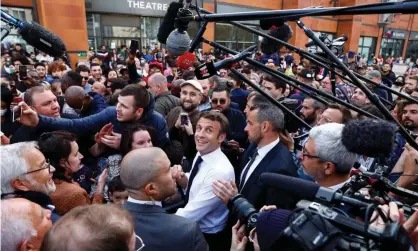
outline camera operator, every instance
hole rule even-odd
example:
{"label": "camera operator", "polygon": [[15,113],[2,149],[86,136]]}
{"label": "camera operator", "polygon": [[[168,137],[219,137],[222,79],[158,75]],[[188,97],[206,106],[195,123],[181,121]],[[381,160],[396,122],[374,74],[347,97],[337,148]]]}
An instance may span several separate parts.
{"label": "camera operator", "polygon": [[337,190],[344,186],[350,179],[350,171],[357,159],[357,154],[348,151],[346,147],[342,143],[342,131],[345,125],[334,123],[329,123],[315,127],[310,131],[308,140],[303,149],[301,155],[302,163],[304,172],[313,178],[318,183],[322,186],[335,190]]}

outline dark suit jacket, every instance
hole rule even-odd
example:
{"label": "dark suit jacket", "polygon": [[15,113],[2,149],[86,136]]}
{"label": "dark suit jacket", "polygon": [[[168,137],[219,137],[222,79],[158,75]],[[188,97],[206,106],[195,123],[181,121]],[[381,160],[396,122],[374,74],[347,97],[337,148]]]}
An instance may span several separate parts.
{"label": "dark suit jacket", "polygon": [[155,251],[159,250],[170,251],[207,251],[208,247],[205,239],[197,223],[183,217],[169,214],[166,213],[163,208],[158,206],[137,204],[130,202],[126,202],[122,207],[128,210],[134,219],[135,223],[135,232],[143,241],[145,245],[144,249],[141,251]]}
{"label": "dark suit jacket", "polygon": [[[258,210],[265,205],[275,205],[279,208],[286,209],[294,207],[295,200],[293,198],[282,191],[267,187],[260,182],[259,178],[261,174],[266,172],[275,173],[297,177],[297,167],[293,159],[292,155],[284,145],[280,142],[275,146],[274,146],[262,160],[250,176],[242,189],[241,194]],[[255,144],[251,144],[244,154],[242,159],[241,170],[236,180],[239,181],[242,171],[257,147]]]}

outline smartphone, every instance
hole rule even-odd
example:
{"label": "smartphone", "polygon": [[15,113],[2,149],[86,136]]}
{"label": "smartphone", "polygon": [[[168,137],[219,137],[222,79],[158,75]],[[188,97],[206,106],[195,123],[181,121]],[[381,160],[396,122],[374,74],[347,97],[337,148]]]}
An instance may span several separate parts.
{"label": "smartphone", "polygon": [[137,54],[136,53],[139,48],[139,41],[137,40],[131,40],[130,46],[129,51],[130,49],[130,53],[135,54],[133,53]]}
{"label": "smartphone", "polygon": [[181,121],[181,125],[188,125],[188,114],[186,113],[181,113],[180,116]]}
{"label": "smartphone", "polygon": [[18,104],[23,101],[23,98],[19,97],[14,97],[13,99],[13,103]]}
{"label": "smartphone", "polygon": [[27,69],[26,65],[20,65],[19,68],[19,78],[22,80],[27,78]]}
{"label": "smartphone", "polygon": [[17,106],[15,106],[12,111],[12,122],[15,122],[21,115],[21,107]]}

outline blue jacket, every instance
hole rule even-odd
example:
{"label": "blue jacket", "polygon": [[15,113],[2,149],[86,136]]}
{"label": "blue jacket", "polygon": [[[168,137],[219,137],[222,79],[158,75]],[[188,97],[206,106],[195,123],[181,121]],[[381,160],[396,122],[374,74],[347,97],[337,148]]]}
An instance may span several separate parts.
{"label": "blue jacket", "polygon": [[240,88],[235,89],[231,90],[231,101],[236,103],[240,106],[240,110],[243,111],[244,111],[247,101],[248,93],[249,95],[248,91],[244,90]]}
{"label": "blue jacket", "polygon": [[[121,124],[117,119],[116,107],[109,107],[101,112],[94,115],[79,119],[72,119],[52,118],[40,115],[40,119],[37,128],[50,131],[61,130],[69,131],[78,135],[83,135],[89,133],[94,134],[100,130],[105,124],[112,123],[114,126],[114,132],[121,133]],[[154,99],[150,93],[150,102],[139,121],[145,125],[153,128],[154,129],[158,147],[164,147],[168,142],[168,138],[167,125],[165,119],[159,113],[154,111]]]}
{"label": "blue jacket", "polygon": [[88,92],[89,96],[93,98],[92,102],[87,110],[80,113],[80,117],[85,117],[96,114],[102,111],[108,107],[108,105],[106,101],[102,95],[94,92]]}
{"label": "blue jacket", "polygon": [[229,122],[229,131],[227,137],[228,140],[235,140],[240,143],[240,146],[243,146],[246,142],[247,138],[247,134],[244,130],[246,126],[246,119],[243,113],[239,110],[231,108],[227,108],[223,113],[227,118]]}

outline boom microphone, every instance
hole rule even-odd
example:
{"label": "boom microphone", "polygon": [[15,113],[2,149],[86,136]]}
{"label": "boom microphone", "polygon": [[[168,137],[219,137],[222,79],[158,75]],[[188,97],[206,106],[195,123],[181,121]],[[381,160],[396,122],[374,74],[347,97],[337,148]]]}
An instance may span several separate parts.
{"label": "boom microphone", "polygon": [[195,69],[195,74],[198,80],[199,79],[205,79],[217,74],[217,70],[228,67],[232,64],[245,58],[251,55],[253,50],[258,46],[254,45],[253,45],[241,53],[237,54],[232,57],[226,58],[223,60],[214,64],[212,61],[206,63],[199,66]]}
{"label": "boom microphone", "polygon": [[384,120],[365,119],[363,120],[349,121],[344,127],[342,133],[342,142],[348,151],[369,157],[376,157],[387,156],[391,154],[394,145],[396,133],[396,126],[389,122]]}
{"label": "boom microphone", "polygon": [[[279,27],[273,28],[269,31],[268,35],[272,36],[276,38],[285,42],[286,42],[292,37],[293,33],[293,31],[289,25],[285,23]],[[264,37],[261,43],[261,48],[262,52],[269,55],[279,51],[282,46],[282,44],[276,42]]]}
{"label": "boom microphone", "polygon": [[189,36],[187,32],[189,21],[184,21],[184,17],[193,17],[192,13],[189,9],[190,4],[192,0],[187,0],[183,8],[179,9],[177,14],[177,18],[175,22],[176,29],[170,33],[167,39],[167,50],[170,55],[174,56],[178,56],[182,55],[189,50],[191,41]]}
{"label": "boom microphone", "polygon": [[179,10],[183,6],[182,3],[178,2],[171,2],[169,6],[161,24],[158,31],[157,37],[159,42],[163,44],[166,44],[168,36],[175,29],[174,22],[175,24],[175,19]]}
{"label": "boom microphone", "polygon": [[63,55],[66,51],[66,47],[62,40],[57,36],[51,32],[47,30],[38,24],[34,22],[21,21],[13,17],[7,13],[1,10],[1,19],[8,24],[18,28],[18,32],[26,42],[34,47],[39,50],[42,51],[51,56],[58,57]]}
{"label": "boom microphone", "polygon": [[361,201],[344,196],[340,193],[331,189],[324,187],[322,187],[317,183],[285,175],[278,174],[274,173],[264,173],[260,175],[260,181],[267,186],[281,190],[291,194],[297,196],[299,200],[308,200],[312,201],[314,199],[331,203],[341,203],[341,202],[349,204],[353,206],[362,207],[366,207],[369,205]]}

